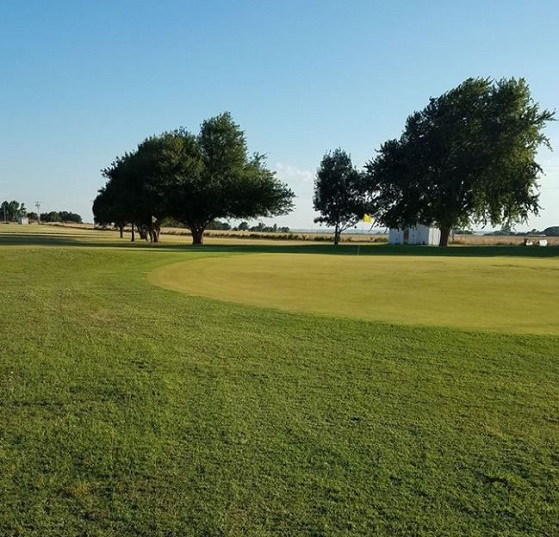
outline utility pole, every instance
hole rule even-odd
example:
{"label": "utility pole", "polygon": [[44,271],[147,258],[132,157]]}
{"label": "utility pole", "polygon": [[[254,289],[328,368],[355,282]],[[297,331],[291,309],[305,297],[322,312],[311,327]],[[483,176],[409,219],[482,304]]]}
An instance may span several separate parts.
{"label": "utility pole", "polygon": [[40,216],[40,210],[41,202],[36,200],[35,205],[37,209],[37,219],[39,225],[41,223]]}

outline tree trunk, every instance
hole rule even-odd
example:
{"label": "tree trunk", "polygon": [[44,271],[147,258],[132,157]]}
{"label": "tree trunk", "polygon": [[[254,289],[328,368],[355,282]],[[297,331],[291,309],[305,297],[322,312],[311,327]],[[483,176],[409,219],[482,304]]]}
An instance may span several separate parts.
{"label": "tree trunk", "polygon": [[157,229],[153,224],[149,224],[149,242],[159,242],[159,232],[158,234]]}
{"label": "tree trunk", "polygon": [[338,224],[336,224],[334,234],[334,246],[336,246],[339,244],[340,238],[340,229]]}
{"label": "tree trunk", "polygon": [[192,227],[191,229],[192,239],[192,245],[200,246],[203,245],[203,234],[205,230],[205,228]]}
{"label": "tree trunk", "polygon": [[122,225],[119,225],[120,238],[121,238],[122,240],[123,236],[124,225],[120,224]]}
{"label": "tree trunk", "polygon": [[135,226],[133,222],[132,221],[131,228],[131,242],[135,242]]}
{"label": "tree trunk", "polygon": [[448,245],[449,238],[451,229],[450,226],[441,226],[440,231],[441,231],[441,235],[439,245],[439,247],[447,247]]}

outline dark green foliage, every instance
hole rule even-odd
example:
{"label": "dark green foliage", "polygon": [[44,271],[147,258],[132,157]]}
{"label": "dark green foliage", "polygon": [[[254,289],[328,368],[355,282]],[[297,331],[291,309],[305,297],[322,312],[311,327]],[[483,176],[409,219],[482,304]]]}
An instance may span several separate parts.
{"label": "dark green foliage", "polygon": [[41,213],[40,217],[42,222],[55,223],[57,223],[62,222],[61,217],[58,211],[51,211],[47,213]]}
{"label": "dark green foliage", "polygon": [[314,221],[334,227],[334,245],[339,244],[340,234],[345,230],[355,225],[369,210],[369,199],[368,186],[363,174],[356,169],[352,164],[350,156],[340,148],[325,154],[322,160],[315,179],[313,205],[315,210],[321,214]]}
{"label": "dark green foliage", "polygon": [[[284,226],[279,228],[278,225],[274,223],[272,226],[266,226],[263,222],[259,222],[259,223],[249,228],[247,224],[247,229],[252,232],[259,232],[274,233],[278,232],[283,233],[289,233],[289,227]],[[239,225],[238,230],[243,230]]]}
{"label": "dark green foliage", "polygon": [[173,216],[186,224],[193,234],[193,244],[201,244],[204,231],[212,220],[220,218],[254,218],[259,216],[266,217],[285,214],[292,209],[294,194],[287,186],[276,179],[274,173],[266,168],[264,156],[256,154],[249,158],[244,132],[233,121],[230,114],[226,113],[203,122],[199,134],[196,139],[196,172],[177,176],[173,198]]}
{"label": "dark green foliage", "polygon": [[404,227],[418,224],[435,225],[441,228],[441,245],[446,246],[450,229],[473,224],[510,225],[516,222],[525,222],[530,213],[539,213],[537,176],[542,170],[535,160],[538,146],[550,144],[542,132],[546,124],[553,119],[554,113],[540,108],[531,98],[528,86],[523,79],[505,79],[495,82],[488,79],[468,79],[459,86],[437,98],[432,98],[425,109],[409,116],[400,140],[389,140],[382,145],[378,155],[366,166],[375,200],[375,214],[382,223],[391,227]]}
{"label": "dark green foliage", "polygon": [[249,157],[243,131],[232,120],[230,114],[226,113],[203,122],[199,135],[194,135],[183,129],[151,137],[138,146],[137,150],[117,159],[103,173],[108,180],[95,202],[93,209],[97,222],[127,222],[146,227],[152,240],[157,240],[159,224],[165,218],[172,218],[182,223],[191,230],[194,244],[202,244],[204,230],[216,219],[266,217],[288,213],[292,209],[294,194],[287,186],[276,179],[273,172],[266,168],[263,155]]}
{"label": "dark green foliage", "polygon": [[[38,215],[34,212],[27,212],[24,204],[17,201],[13,201],[9,202],[5,201],[0,206],[0,220],[4,220],[14,222],[20,217],[26,216],[31,220],[38,220]],[[82,220],[81,216],[75,213],[67,211],[52,211],[39,214],[41,222],[62,222],[81,223]]]}
{"label": "dark green foliage", "polygon": [[544,230],[543,229],[543,234],[547,236],[559,236],[559,226],[551,226],[553,227],[549,227]]}
{"label": "dark green foliage", "polygon": [[219,220],[213,220],[207,227],[207,229],[212,230],[225,230],[223,231],[231,230],[232,228],[230,224],[226,222],[223,222]]}
{"label": "dark green foliage", "polygon": [[75,223],[82,223],[82,219],[80,215],[79,214],[67,211],[59,211],[59,214],[62,222]]}
{"label": "dark green foliage", "polygon": [[176,175],[184,172],[183,168],[188,160],[180,157],[189,152],[187,146],[192,143],[192,137],[181,130],[149,138],[143,141],[135,151],[118,158],[107,168],[101,171],[108,181],[94,202],[93,211],[97,224],[115,223],[121,230],[125,223],[130,223],[136,226],[142,236],[149,237],[152,242],[158,242],[160,225],[161,220],[170,215],[169,205],[171,196],[171,187]]}
{"label": "dark green foliage", "polygon": [[[122,239],[124,226],[128,223],[137,223],[132,203],[133,199],[125,187],[127,180],[125,172],[125,162],[126,156],[116,160],[109,169],[104,170],[103,173],[108,179],[106,185],[100,189],[98,194],[93,203],[92,211],[94,215],[94,220],[97,225],[105,226],[113,224],[120,229],[120,234]],[[134,233],[132,233],[132,240],[134,240]]]}
{"label": "dark green foliage", "polygon": [[15,222],[20,217],[26,216],[27,213],[24,204],[14,200],[9,202],[4,200],[0,206],[0,221]]}
{"label": "dark green foliage", "polygon": [[[51,211],[47,213],[41,213],[40,218],[41,222],[50,223],[56,223],[60,222],[67,223],[82,223],[82,219],[79,214],[67,211]],[[37,214],[33,213],[35,216]]]}

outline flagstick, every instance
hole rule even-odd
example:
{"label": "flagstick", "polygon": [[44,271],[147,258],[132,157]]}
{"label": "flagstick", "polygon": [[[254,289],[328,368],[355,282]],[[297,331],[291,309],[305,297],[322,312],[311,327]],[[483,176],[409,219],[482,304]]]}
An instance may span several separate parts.
{"label": "flagstick", "polygon": [[357,251],[357,255],[359,255],[360,251],[360,243],[363,239],[363,220],[360,220],[361,227],[361,231],[359,241],[360,241],[358,245]]}
{"label": "flagstick", "polygon": [[371,224],[371,230],[374,224],[374,222],[373,221],[368,213],[364,213],[362,218],[360,219],[361,225],[361,234],[360,232],[361,237],[359,239],[359,243],[357,249],[357,255],[359,255],[360,251],[360,244],[363,240],[364,230],[364,223],[366,222],[370,222]]}

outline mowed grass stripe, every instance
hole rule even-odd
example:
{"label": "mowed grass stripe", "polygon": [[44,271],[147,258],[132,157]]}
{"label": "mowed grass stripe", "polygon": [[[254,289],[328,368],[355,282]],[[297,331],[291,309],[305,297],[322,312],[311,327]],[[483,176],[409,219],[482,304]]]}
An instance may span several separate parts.
{"label": "mowed grass stripe", "polygon": [[264,307],[272,307],[292,311],[325,314],[396,323],[430,326],[447,326],[467,329],[559,335],[559,261],[554,258],[504,257],[482,258],[472,257],[356,256],[288,254],[254,254],[219,258],[191,259],[159,268],[148,276],[150,282],[163,287],[194,295]]}

